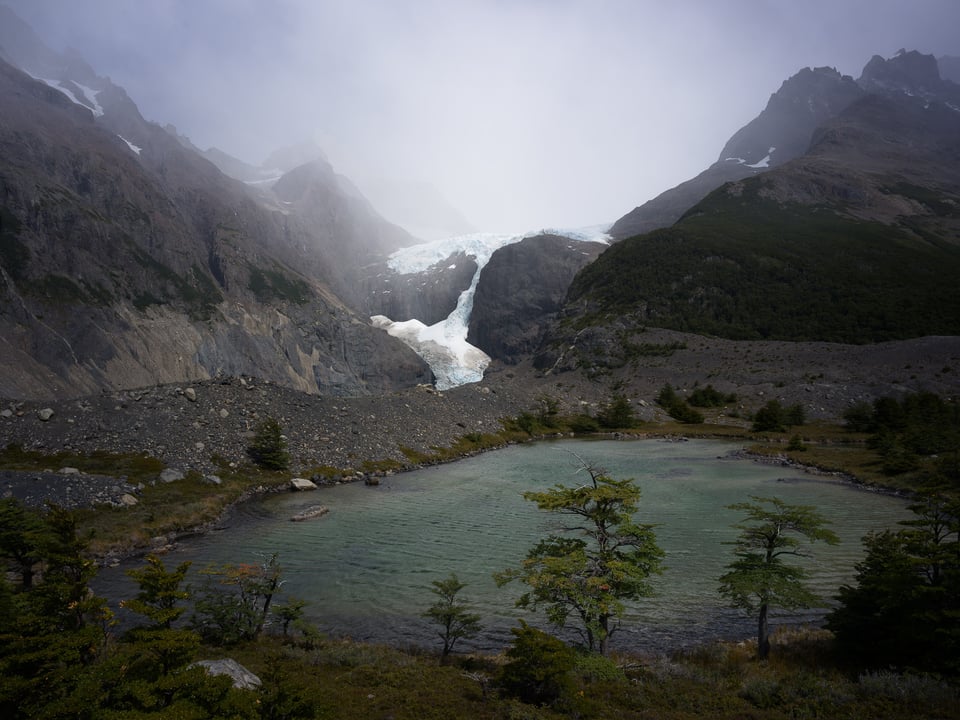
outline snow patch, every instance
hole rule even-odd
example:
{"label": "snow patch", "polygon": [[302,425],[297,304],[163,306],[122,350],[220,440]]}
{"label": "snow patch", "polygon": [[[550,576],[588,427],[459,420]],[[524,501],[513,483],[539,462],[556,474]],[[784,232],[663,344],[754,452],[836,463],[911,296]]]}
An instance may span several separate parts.
{"label": "snow patch", "polygon": [[104,115],[104,111],[101,105],[97,101],[97,97],[100,92],[76,82],[74,84],[82,90],[86,98],[92,106],[92,110],[95,117],[100,117]]}
{"label": "snow patch", "polygon": [[400,275],[421,272],[461,251],[475,260],[477,267],[469,287],[460,294],[456,307],[447,318],[429,326],[416,319],[396,323],[383,315],[370,317],[372,324],[404,342],[426,361],[435,375],[437,389],[444,390],[482,380],[484,372],[490,362],[490,357],[466,341],[475,292],[482,270],[497,249],[542,234],[553,234],[584,242],[610,242],[609,223],[577,229],[544,229],[524,234],[475,233],[457,236],[400,249],[389,256],[388,263],[389,268]]}
{"label": "snow patch", "polygon": [[735,162],[739,164],[745,164],[745,159],[737,157],[729,157],[724,159],[724,162]]}
{"label": "snow patch", "polygon": [[79,83],[71,81],[76,87],[82,91],[84,96],[82,100],[70,89],[62,85],[60,81],[34,75],[28,71],[24,71],[31,77],[62,93],[75,104],[79,105],[92,112],[96,118],[104,114],[103,108],[97,101],[97,96],[100,92]]}
{"label": "snow patch", "polygon": [[746,167],[758,169],[763,168],[770,168],[770,160],[772,155],[776,149],[776,147],[770,147],[766,156],[756,163],[754,164],[747,164]]}
{"label": "snow patch", "polygon": [[127,145],[135,154],[140,155],[142,148],[135,145],[121,136],[117,135],[120,139],[124,141]]}

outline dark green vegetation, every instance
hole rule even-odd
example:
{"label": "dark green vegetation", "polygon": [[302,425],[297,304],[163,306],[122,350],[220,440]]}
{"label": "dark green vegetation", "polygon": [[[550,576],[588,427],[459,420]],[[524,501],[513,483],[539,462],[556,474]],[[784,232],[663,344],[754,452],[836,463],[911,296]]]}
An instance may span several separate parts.
{"label": "dark green vegetation", "polygon": [[808,553],[801,547],[799,536],[809,542],[820,541],[835,544],[839,541],[834,533],[824,528],[826,521],[810,506],[787,505],[777,498],[752,497],[753,502],[731,505],[731,509],[742,511],[746,514],[746,521],[735,526],[740,532],[735,543],[736,559],[727,566],[728,570],[720,579],[720,594],[729,600],[732,606],[741,609],[758,619],[758,655],[761,660],[767,659],[770,652],[768,617],[771,608],[795,609],[822,606],[825,601],[812,593],[803,582],[809,575],[802,567],[785,562],[786,557],[807,557]]}
{"label": "dark green vegetation", "polygon": [[805,421],[805,414],[802,406],[798,404],[784,408],[778,400],[770,400],[755,413],[752,426],[753,432],[785,432],[791,427],[804,425]]}
{"label": "dark green vegetation", "polygon": [[518,579],[530,587],[517,601],[517,607],[535,609],[544,605],[548,620],[557,627],[564,627],[572,616],[578,623],[577,629],[589,650],[606,654],[609,639],[616,631],[625,608],[624,600],[636,600],[651,594],[649,575],[661,572],[662,551],[657,544],[652,525],[635,523],[633,517],[639,509],[640,490],[633,479],[615,480],[600,470],[581,461],[581,469],[590,479],[575,489],[558,485],[544,492],[524,492],[524,498],[536,503],[539,509],[572,519],[574,525],[563,525],[564,535],[551,535],[531,549],[520,567],[506,570],[495,577],[499,586]]}
{"label": "dark green vegetation", "polygon": [[263,269],[248,264],[249,274],[249,288],[262,303],[274,299],[284,300],[298,304],[304,304],[312,298],[312,293],[308,284],[303,280],[292,275],[276,266]]}
{"label": "dark green vegetation", "polygon": [[[674,226],[615,244],[577,275],[568,292],[568,304],[586,304],[592,316],[633,314],[639,322],[682,331],[745,340],[795,340],[864,343],[936,334],[953,335],[960,333],[960,294],[955,292],[955,279],[960,273],[960,245],[927,233],[921,234],[902,226],[853,219],[828,206],[776,202],[759,196],[760,177],[743,181],[741,194],[716,190]],[[938,206],[955,215],[956,207],[945,200]]]}
{"label": "dark green vegetation", "polygon": [[656,398],[657,404],[664,408],[669,415],[680,423],[689,424],[698,424],[703,423],[704,419],[703,414],[692,408],[684,398],[677,394],[673,387],[669,383],[662,387]]}
{"label": "dark green vegetation", "polygon": [[839,597],[841,605],[828,616],[828,627],[835,633],[839,647],[857,664],[871,668],[895,667],[917,671],[943,672],[956,676],[960,671],[960,502],[935,493],[921,495],[911,507],[916,517],[901,523],[906,527],[896,532],[873,533],[864,538],[866,558],[857,566],[856,585],[841,587]]}
{"label": "dark green vegetation", "polygon": [[916,474],[923,475],[925,484],[945,485],[955,491],[960,488],[960,406],[954,399],[944,399],[931,393],[909,394],[901,399],[885,397],[871,403],[859,403],[850,407],[844,414],[847,428],[854,432],[871,433],[866,443],[882,457],[882,472],[889,476]]}
{"label": "dark green vegetation", "polygon": [[138,265],[146,271],[150,280],[150,285],[158,288],[155,294],[149,290],[141,290],[133,299],[134,304],[140,311],[153,304],[183,306],[193,320],[207,320],[212,317],[218,304],[223,301],[223,296],[217,284],[206,271],[195,264],[185,273],[181,275],[131,242],[127,248]]}
{"label": "dark green vegetation", "polygon": [[254,437],[246,452],[254,462],[262,468],[276,471],[288,469],[290,461],[286,440],[282,428],[277,420],[271,417],[264,420],[257,427]]}

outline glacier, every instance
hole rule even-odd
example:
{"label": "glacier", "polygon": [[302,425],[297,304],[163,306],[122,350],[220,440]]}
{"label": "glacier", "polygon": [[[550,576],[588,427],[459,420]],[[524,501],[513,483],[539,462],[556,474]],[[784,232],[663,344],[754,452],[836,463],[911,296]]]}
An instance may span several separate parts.
{"label": "glacier", "polygon": [[428,326],[416,319],[396,322],[383,315],[371,316],[371,323],[407,344],[430,366],[434,374],[437,390],[443,390],[480,381],[491,360],[483,351],[466,341],[474,295],[482,270],[496,250],[527,238],[543,234],[553,234],[579,241],[609,243],[611,239],[607,233],[610,223],[575,229],[561,229],[551,228],[520,234],[498,233],[471,233],[406,247],[392,253],[388,259],[388,268],[401,275],[421,272],[459,252],[473,258],[477,265],[470,286],[460,294],[456,308],[444,320]]}

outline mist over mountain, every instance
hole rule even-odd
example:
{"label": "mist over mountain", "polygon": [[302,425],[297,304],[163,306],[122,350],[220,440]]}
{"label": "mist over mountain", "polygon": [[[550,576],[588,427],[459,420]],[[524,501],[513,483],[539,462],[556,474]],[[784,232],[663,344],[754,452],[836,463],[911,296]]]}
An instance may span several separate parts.
{"label": "mist over mountain", "polygon": [[766,107],[757,117],[734,134],[723,148],[717,161],[697,176],[663,193],[622,217],[612,226],[610,233],[616,240],[671,225],[677,221],[689,208],[723,183],[741,179],[780,165],[801,155],[807,150],[813,131],[826,120],[837,115],[852,102],[865,93],[851,77],[842,75],[833,68],[821,67],[816,69],[805,68],[784,82],[780,89],[770,97]]}
{"label": "mist over mountain", "polygon": [[938,57],[938,66],[941,78],[945,80],[949,80],[955,83],[960,83],[960,57],[948,56]]}
{"label": "mist over mountain", "polygon": [[[786,79],[758,115],[730,137],[707,170],[628,213],[611,228],[615,247],[583,241],[604,237],[601,232],[465,233],[469,224],[434,185],[414,181],[355,181],[337,170],[324,149],[310,141],[287,145],[253,166],[214,145],[203,151],[173,125],[148,122],[124,90],[97,73],[75,53],[55,53],[5,8],[0,40],[3,57],[27,72],[3,65],[0,111],[0,206],[4,303],[0,322],[11,341],[0,355],[1,394],[38,397],[241,374],[257,376],[310,393],[349,395],[384,392],[435,379],[439,371],[450,385],[481,379],[488,362],[520,366],[531,359],[553,371],[591,366],[630,345],[629,334],[647,326],[740,339],[869,343],[956,332],[960,311],[949,280],[957,271],[957,85],[939,75],[940,62],[914,51],[870,59],[857,80],[830,67],[805,68]],[[406,268],[400,256],[429,258]],[[420,240],[449,238],[421,247]]]}
{"label": "mist over mountain", "polygon": [[339,181],[328,165],[309,166],[284,180],[280,201],[228,177],[166,130],[144,120],[125,92],[75,58],[55,54],[13,21],[1,24],[0,41],[5,57],[22,64],[28,75],[3,62],[0,68],[0,173],[3,303],[0,321],[6,341],[0,355],[0,393],[10,396],[44,397],[225,375],[253,375],[311,392],[350,394],[377,392],[430,379],[428,368],[408,348],[372,327],[338,296],[334,287],[350,287],[348,268],[361,258],[412,242],[411,237],[380,219],[356,192]]}
{"label": "mist over mountain", "polygon": [[[902,51],[890,59],[871,58],[854,87],[848,78],[833,78],[844,89],[837,112],[829,112],[814,129],[805,151],[777,167],[725,184],[688,209],[676,224],[617,243],[581,272],[571,286],[564,318],[567,329],[616,314],[606,340],[596,340],[590,355],[609,356],[615,333],[648,325],[729,338],[860,343],[960,333],[960,304],[954,280],[960,270],[960,86],[940,78],[933,57]],[[573,341],[569,330],[557,325],[537,363],[552,368]],[[806,107],[818,106],[810,97]]]}

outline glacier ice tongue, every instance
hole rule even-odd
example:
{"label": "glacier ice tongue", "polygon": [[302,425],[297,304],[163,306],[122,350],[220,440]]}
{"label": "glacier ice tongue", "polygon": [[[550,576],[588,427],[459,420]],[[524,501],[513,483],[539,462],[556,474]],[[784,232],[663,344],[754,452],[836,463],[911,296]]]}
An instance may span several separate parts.
{"label": "glacier ice tongue", "polygon": [[372,325],[383,329],[409,346],[432,368],[438,390],[446,390],[461,385],[480,381],[491,360],[483,351],[466,341],[474,296],[482,270],[497,249],[540,234],[556,234],[580,241],[608,242],[610,238],[605,232],[611,225],[605,224],[574,230],[545,229],[525,234],[475,233],[457,236],[400,249],[392,254],[388,260],[388,267],[399,274],[410,274],[423,271],[461,251],[475,260],[477,267],[470,286],[459,295],[457,306],[446,319],[428,327],[417,319],[400,322],[395,322],[381,315],[371,317]]}

